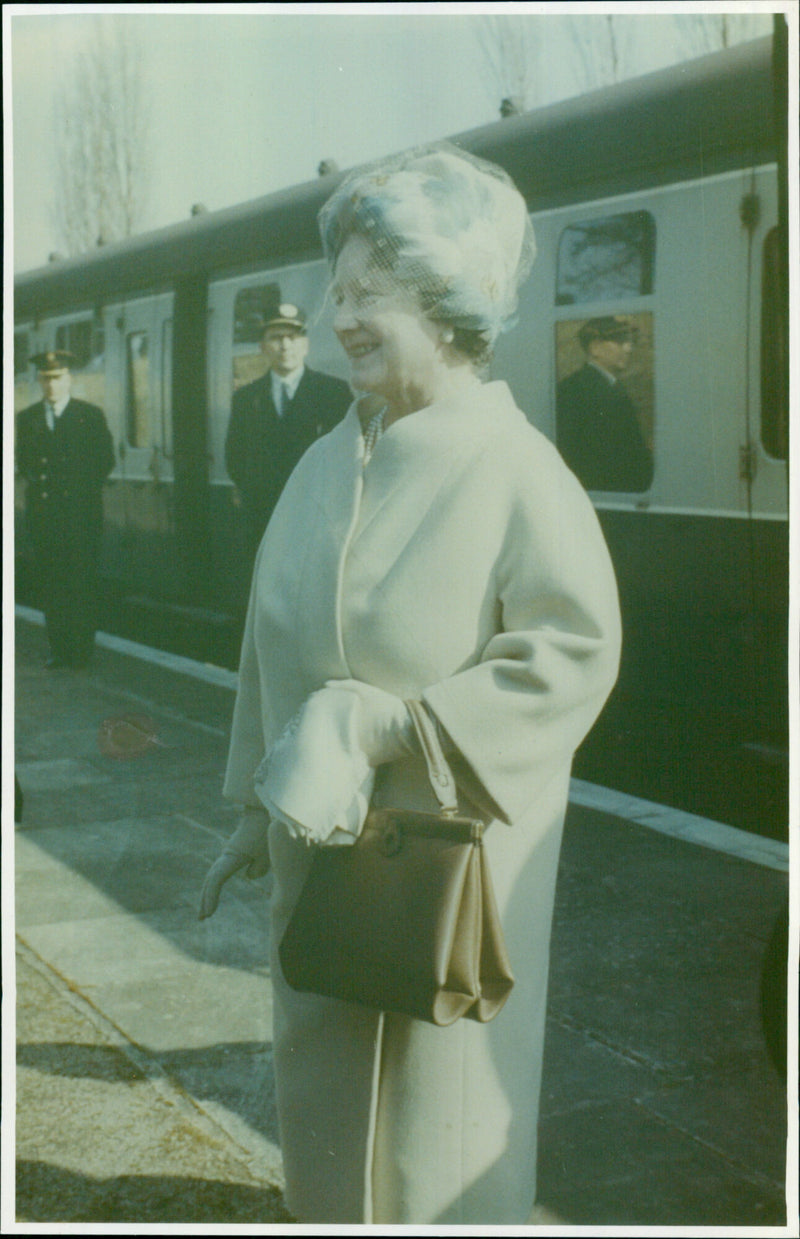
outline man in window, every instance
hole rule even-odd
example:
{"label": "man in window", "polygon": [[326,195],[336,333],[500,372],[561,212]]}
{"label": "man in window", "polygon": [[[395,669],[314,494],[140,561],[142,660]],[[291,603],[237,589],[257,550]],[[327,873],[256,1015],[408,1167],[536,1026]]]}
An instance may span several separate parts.
{"label": "man in window", "polygon": [[587,490],[631,492],[643,492],[651,486],[653,474],[653,456],[644,439],[636,408],[622,381],[629,364],[635,338],[635,329],[627,316],[615,315],[589,319],[579,328],[578,339],[585,358],[584,364],[559,383],[556,402],[557,426],[557,445],[564,459]]}
{"label": "man in window", "polygon": [[115,462],[112,439],[101,408],[71,396],[73,355],[63,350],[53,350],[33,357],[44,399],[22,410],[18,415],[16,445],[17,470],[26,481],[26,522],[33,552],[36,590],[44,609],[50,652],[47,668],[84,668],[91,659],[95,635],[99,556],[102,530],[102,487]]}
{"label": "man in window", "polygon": [[283,303],[264,325],[260,348],[270,364],[266,375],[234,392],[225,448],[226,468],[236,487],[234,498],[240,505],[247,524],[251,556],[255,554],[262,535],[284,485],[302,455],[317,437],[328,432],[344,415],[352,400],[351,390],[345,381],[316,371],[305,365],[309,345],[303,311],[293,305]]}

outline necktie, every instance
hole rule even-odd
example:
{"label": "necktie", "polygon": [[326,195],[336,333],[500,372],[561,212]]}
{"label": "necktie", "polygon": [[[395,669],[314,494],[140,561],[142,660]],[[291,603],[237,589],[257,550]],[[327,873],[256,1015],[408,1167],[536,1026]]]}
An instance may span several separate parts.
{"label": "necktie", "polygon": [[278,415],[283,417],[288,401],[288,392],[285,384],[279,381],[276,386],[276,403]]}
{"label": "necktie", "polygon": [[51,404],[46,404],[46,418],[48,427],[52,432],[55,428],[56,419],[55,412],[55,407]]}

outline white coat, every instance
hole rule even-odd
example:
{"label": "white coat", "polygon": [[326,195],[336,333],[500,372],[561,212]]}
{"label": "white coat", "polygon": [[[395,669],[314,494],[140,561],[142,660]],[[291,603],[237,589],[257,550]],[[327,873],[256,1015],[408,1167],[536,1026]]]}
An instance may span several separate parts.
{"label": "white coat", "polygon": [[[616,586],[608,553],[590,501],[547,439],[528,423],[501,381],[479,386],[467,400],[441,402],[397,420],[382,436],[366,468],[357,403],[334,430],[311,448],[294,471],[268,527],[256,561],[224,793],[240,803],[258,807],[253,775],[282,729],[311,693],[331,679],[358,679],[404,698],[423,697],[457,748],[453,763],[465,811],[479,810],[490,824],[485,841],[516,983],[505,1008],[488,1026],[464,1019],[447,1029],[291,991],[282,978],[276,950],[309,864],[310,849],[276,822],[269,829],[275,883],[271,910],[275,1074],[288,1206],[299,1221],[324,1223],[517,1224],[526,1222],[535,1198],[537,1122],[552,907],[572,754],[600,711],[617,675],[620,635]],[[420,758],[382,766],[374,797],[387,804],[437,808]]]}

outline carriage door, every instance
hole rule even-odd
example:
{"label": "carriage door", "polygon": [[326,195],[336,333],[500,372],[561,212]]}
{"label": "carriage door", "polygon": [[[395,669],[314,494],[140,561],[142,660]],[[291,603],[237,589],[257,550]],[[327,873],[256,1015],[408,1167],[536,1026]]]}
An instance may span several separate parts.
{"label": "carriage door", "polygon": [[777,204],[774,177],[762,170],[754,174],[740,205],[740,217],[747,235],[746,330],[747,365],[744,422],[740,430],[739,467],[740,496],[746,510],[749,527],[747,545],[750,562],[747,584],[752,627],[746,634],[752,660],[752,745],[774,762],[780,757],[784,773],[788,746],[787,692],[789,583],[788,508],[789,477],[788,306],[783,297],[782,264],[786,262],[777,225]]}
{"label": "carriage door", "polygon": [[110,342],[109,376],[113,392],[113,425],[117,463],[114,478],[113,522],[120,540],[120,559],[125,565],[126,587],[150,596],[169,598],[174,580],[175,548],[174,490],[171,377],[172,371],[172,294],[162,294],[107,308],[107,335]]}

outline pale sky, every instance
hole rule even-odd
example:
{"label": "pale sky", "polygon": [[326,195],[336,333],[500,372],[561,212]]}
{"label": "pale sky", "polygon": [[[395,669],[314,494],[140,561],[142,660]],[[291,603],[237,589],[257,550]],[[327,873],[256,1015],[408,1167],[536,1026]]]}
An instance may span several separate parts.
{"label": "pale sky", "polygon": [[[342,169],[413,144],[451,135],[497,119],[500,91],[480,43],[487,16],[501,5],[395,5],[313,6],[250,5],[110,6],[104,20],[130,23],[143,47],[151,123],[151,170],[146,230],[188,218],[193,202],[215,210],[315,177],[320,158],[332,157]],[[53,221],[55,195],[54,98],[87,41],[100,6],[6,5],[13,71],[10,104],[13,118],[14,260],[17,271],[41,265],[59,245]],[[636,6],[625,6],[622,51],[641,73],[680,57],[682,33],[671,12],[737,12],[750,22],[749,38],[771,32],[773,4],[733,0],[726,5]],[[532,91],[549,100],[578,92],[580,68],[563,12],[575,13],[574,5],[505,5],[516,20],[526,19],[533,69]],[[603,38],[604,5],[581,15],[586,28]]]}

